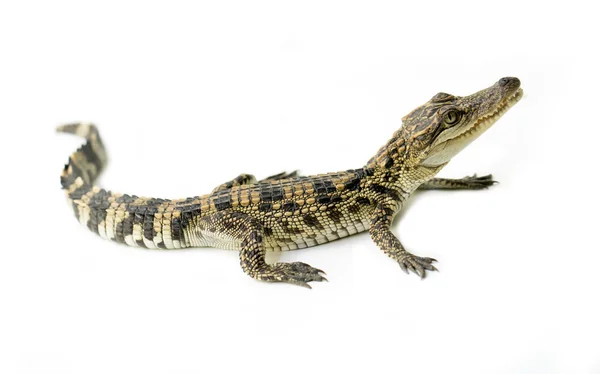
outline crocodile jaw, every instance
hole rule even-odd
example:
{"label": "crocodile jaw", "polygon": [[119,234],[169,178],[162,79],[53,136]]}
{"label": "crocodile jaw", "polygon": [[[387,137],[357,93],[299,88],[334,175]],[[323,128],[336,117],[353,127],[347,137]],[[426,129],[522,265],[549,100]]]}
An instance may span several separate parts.
{"label": "crocodile jaw", "polygon": [[501,101],[497,106],[474,121],[472,125],[464,129],[465,130],[454,137],[434,146],[430,151],[428,157],[420,164],[427,167],[435,167],[446,163],[469,144],[476,139],[487,130],[495,123],[513,106],[523,97],[523,91],[520,87],[513,94]]}

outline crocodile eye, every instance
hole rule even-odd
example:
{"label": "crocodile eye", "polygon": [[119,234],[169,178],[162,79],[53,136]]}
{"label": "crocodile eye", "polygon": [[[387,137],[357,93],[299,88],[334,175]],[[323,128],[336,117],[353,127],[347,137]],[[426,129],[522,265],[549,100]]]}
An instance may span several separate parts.
{"label": "crocodile eye", "polygon": [[459,111],[455,110],[451,110],[447,112],[446,112],[444,116],[445,123],[448,125],[453,125],[457,124],[460,120],[462,115]]}

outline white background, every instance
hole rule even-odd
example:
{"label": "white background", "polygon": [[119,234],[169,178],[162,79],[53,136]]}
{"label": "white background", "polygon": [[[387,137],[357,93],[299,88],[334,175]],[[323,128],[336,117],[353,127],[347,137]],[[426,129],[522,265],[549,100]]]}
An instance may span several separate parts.
{"label": "white background", "polygon": [[[268,372],[495,373],[600,373],[598,200],[598,14],[585,2],[505,1],[374,2],[324,1],[222,2],[2,2],[0,6],[0,107],[2,178],[0,270],[0,373],[129,373]],[[158,251],[129,248],[101,240],[77,224],[58,184],[61,167],[81,140],[53,133],[56,124],[85,120],[97,122],[112,160],[100,183],[111,190],[170,199],[201,194],[244,171],[262,177],[285,170],[300,169],[305,175],[361,167],[400,125],[400,118],[441,90],[463,96],[488,86],[504,76],[518,76],[527,95],[501,121],[452,161],[440,175],[449,177],[493,173],[500,184],[481,192],[423,192],[414,196],[393,227],[407,248],[416,254],[438,258],[440,271],[423,280],[406,275],[363,234],[315,248],[268,257],[270,261],[304,261],[327,272],[330,283],[314,284],[312,289],[253,281],[239,269],[237,253],[213,249]]]}

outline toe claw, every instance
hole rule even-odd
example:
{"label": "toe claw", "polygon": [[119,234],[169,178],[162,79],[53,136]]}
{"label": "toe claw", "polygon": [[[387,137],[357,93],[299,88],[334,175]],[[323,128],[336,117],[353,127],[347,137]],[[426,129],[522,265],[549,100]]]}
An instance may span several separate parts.
{"label": "toe claw", "polygon": [[437,271],[436,267],[432,265],[433,262],[437,262],[437,260],[433,258],[425,257],[418,257],[406,252],[402,257],[397,258],[397,261],[401,269],[406,273],[413,272],[423,280],[426,276],[428,271]]}
{"label": "toe claw", "polygon": [[312,289],[312,287],[306,282],[301,281],[293,278],[289,278],[289,279],[285,281],[285,282],[303,287],[305,288]]}
{"label": "toe claw", "polygon": [[311,288],[308,282],[316,281],[314,282],[329,281],[318,273],[322,272],[322,270],[314,268],[307,264],[300,262],[294,262],[292,263],[278,263],[272,266],[280,275],[279,281],[282,281],[298,285],[309,288]]}
{"label": "toe claw", "polygon": [[425,270],[421,267],[419,266],[415,268],[415,274],[417,274],[422,280],[425,276]]}
{"label": "toe claw", "polygon": [[418,268],[413,265],[409,269],[415,274],[419,276],[421,276],[421,274]]}
{"label": "toe claw", "polygon": [[409,274],[409,273],[405,264],[401,262],[398,263],[402,270],[407,274]]}

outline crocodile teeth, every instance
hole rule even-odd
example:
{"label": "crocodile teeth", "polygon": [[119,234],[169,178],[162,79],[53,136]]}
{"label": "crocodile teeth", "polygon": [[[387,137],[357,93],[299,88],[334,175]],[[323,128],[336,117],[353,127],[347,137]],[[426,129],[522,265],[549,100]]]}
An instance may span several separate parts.
{"label": "crocodile teeth", "polygon": [[523,94],[523,91],[520,87],[514,94],[507,98],[502,101],[495,109],[492,113],[485,115],[477,120],[475,124],[467,131],[454,138],[455,140],[473,135],[473,134],[482,130],[486,130],[505,114],[508,110],[522,98]]}

